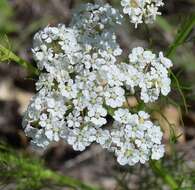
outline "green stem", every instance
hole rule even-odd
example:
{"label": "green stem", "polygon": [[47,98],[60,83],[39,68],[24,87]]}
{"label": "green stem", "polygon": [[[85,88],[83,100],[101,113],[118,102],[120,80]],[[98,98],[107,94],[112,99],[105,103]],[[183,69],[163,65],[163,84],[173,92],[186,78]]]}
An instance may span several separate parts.
{"label": "green stem", "polygon": [[[185,43],[186,40],[193,28],[195,24],[195,15],[193,15],[188,18],[187,18],[178,31],[178,33],[174,41],[170,46],[167,52],[166,56],[170,58],[174,55],[177,49],[181,44]],[[166,184],[172,189],[170,190],[175,190],[179,188],[179,186],[178,184],[168,170],[164,168],[160,162],[156,161],[150,161],[150,165],[152,169],[157,175],[161,177]],[[174,74],[173,72],[169,73],[172,75],[174,80],[175,80],[177,87],[182,97],[184,104],[186,112],[187,112],[187,106],[185,97],[180,86],[179,82],[177,78]]]}
{"label": "green stem", "polygon": [[0,61],[11,61],[15,62],[23,67],[28,70],[31,74],[38,75],[39,73],[38,69],[33,66],[32,64],[21,58],[15,54],[10,50],[1,45],[0,46]]}
{"label": "green stem", "polygon": [[182,24],[180,30],[179,28],[178,33],[174,41],[170,46],[167,52],[167,57],[171,58],[174,54],[179,46],[184,43],[192,30],[195,24],[195,15],[191,15],[190,17],[186,19],[184,23]]}
{"label": "green stem", "polygon": [[188,113],[188,108],[186,99],[181,87],[181,86],[176,76],[175,75],[171,70],[170,73],[175,81],[176,83],[177,88],[180,94],[183,101],[184,109],[185,107],[185,112]]}
{"label": "green stem", "polygon": [[49,186],[49,184],[52,184],[57,186],[68,187],[75,189],[86,190],[98,190],[97,188],[89,186],[84,183],[80,181],[67,176],[62,175],[58,173],[45,168],[43,165],[43,163],[39,160],[35,158],[30,158],[30,156],[29,155],[25,155],[20,152],[16,152],[12,150],[8,147],[3,144],[0,143],[0,170],[1,168],[0,177],[0,182],[1,182],[5,179],[9,179],[9,183],[10,182],[14,181],[17,185],[17,189],[26,189],[26,184],[31,189],[40,189]]}
{"label": "green stem", "polygon": [[[187,38],[195,25],[195,16],[194,14],[190,16],[184,21],[184,22],[181,26],[176,37],[174,41],[170,46],[167,52],[166,56],[170,58],[174,55],[178,47],[184,43],[185,43]],[[185,95],[184,95],[179,82],[177,78],[174,74],[175,73],[171,72],[170,73],[175,81],[180,94],[182,98],[186,114],[188,111],[187,104],[186,102]]]}
{"label": "green stem", "polygon": [[78,187],[83,190],[98,190],[97,188],[91,187],[78,180],[72,178],[67,176],[63,176],[59,174],[53,172],[49,170],[43,170],[41,174],[42,175],[44,179],[48,180],[52,180],[53,182],[59,186],[66,186],[76,189],[78,189]]}
{"label": "green stem", "polygon": [[153,171],[164,180],[164,182],[172,189],[170,190],[175,190],[179,188],[179,186],[172,176],[168,173],[170,172],[168,171],[164,168],[163,167],[160,162],[156,161],[150,161],[150,165]]}

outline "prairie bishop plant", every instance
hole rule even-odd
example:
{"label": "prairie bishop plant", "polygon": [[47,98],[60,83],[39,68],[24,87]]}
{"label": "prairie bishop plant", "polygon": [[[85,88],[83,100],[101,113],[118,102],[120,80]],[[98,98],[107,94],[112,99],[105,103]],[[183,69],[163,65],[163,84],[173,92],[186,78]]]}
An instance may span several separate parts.
{"label": "prairie bishop plant", "polygon": [[[172,62],[161,53],[155,54],[148,50],[138,47],[132,49],[126,62],[120,62],[119,58],[122,53],[122,50],[117,42],[115,31],[116,24],[121,24],[123,16],[115,9],[108,4],[98,2],[95,4],[85,4],[75,11],[72,21],[68,27],[60,23],[57,27],[48,26],[36,34],[34,38],[33,55],[40,73],[39,79],[36,83],[37,94],[33,97],[23,119],[23,125],[26,135],[31,138],[31,142],[34,147],[45,148],[51,143],[62,140],[73,146],[74,151],[82,151],[95,142],[99,144],[105,149],[115,154],[118,162],[122,165],[134,165],[137,163],[144,163],[151,159],[157,160],[163,157],[164,153],[164,146],[162,143],[162,134],[160,126],[152,122],[149,114],[142,110],[134,111],[129,107],[127,108],[126,104],[128,96],[136,96],[145,103],[150,103],[156,101],[162,95],[167,96],[170,91],[170,86],[171,82],[168,70],[172,66]],[[131,22],[136,24],[153,21],[158,13],[158,7],[164,4],[159,0],[122,0],[121,3],[124,8],[124,13],[129,14]]]}

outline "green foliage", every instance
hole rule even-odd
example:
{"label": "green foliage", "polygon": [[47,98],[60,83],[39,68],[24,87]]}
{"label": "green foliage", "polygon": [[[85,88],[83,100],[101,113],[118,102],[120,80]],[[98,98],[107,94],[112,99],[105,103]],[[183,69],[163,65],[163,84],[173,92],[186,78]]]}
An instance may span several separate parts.
{"label": "green foliage", "polygon": [[178,91],[179,92],[182,99],[184,108],[185,108],[185,112],[188,113],[188,108],[186,99],[182,89],[182,85],[181,87],[180,83],[178,79],[172,71],[170,71],[170,75],[171,75],[176,85],[176,87]]}
{"label": "green foliage", "polygon": [[195,170],[191,168],[186,163],[181,155],[175,153],[174,149],[172,149],[173,153],[159,161],[150,161],[149,164],[132,166],[133,167],[126,167],[122,169],[121,173],[115,176],[118,183],[118,187],[117,190],[133,190],[137,189],[142,190],[165,190],[163,189],[172,190],[195,190]]}
{"label": "green foliage", "polygon": [[[187,165],[181,155],[179,157],[178,152],[177,154],[173,148],[172,150],[173,152],[171,156],[161,160],[162,161],[150,161],[150,166],[152,170],[154,176],[156,176],[154,178],[157,182],[160,178],[162,182],[162,185],[166,184],[169,188],[171,190],[183,190],[181,189],[190,190],[194,190],[195,171],[188,166]],[[156,186],[155,190],[160,189],[164,189],[158,185],[161,183],[157,183]],[[158,188],[156,187],[159,186]]]}
{"label": "green foliage", "polygon": [[171,58],[175,53],[177,48],[184,43],[185,43],[194,26],[195,26],[195,15],[190,15],[192,16],[187,16],[187,17],[181,25],[180,30],[179,28],[178,33],[174,41],[170,46],[167,52],[167,57]]}
{"label": "green foliage", "polygon": [[159,25],[161,29],[162,29],[167,32],[170,33],[173,31],[173,27],[172,26],[165,18],[158,16],[157,19],[157,25]]}
{"label": "green foliage", "polygon": [[[178,32],[175,38],[175,39],[168,49],[167,53],[167,57],[171,58],[175,55],[176,51],[179,47],[180,46],[186,42],[192,30],[195,25],[195,15],[189,15],[191,16],[187,16],[187,17],[183,22],[178,30]],[[185,110],[186,114],[188,112],[188,108],[185,96],[183,92],[182,87],[178,79],[172,71],[170,71],[170,74],[175,84],[177,89],[181,96]],[[167,25],[169,24],[161,20],[161,25]]]}
{"label": "green foliage", "polygon": [[151,161],[150,164],[151,167],[154,173],[155,173],[162,178],[165,183],[173,190],[179,189],[178,188],[179,186],[178,185],[174,178],[170,175],[168,170],[162,167],[161,163],[158,161]]}
{"label": "green foliage", "polygon": [[[180,178],[184,178],[181,180],[176,180],[169,168],[164,165],[161,161],[150,161],[150,165],[153,172],[164,181],[164,183],[168,185],[171,190],[183,190],[181,189],[189,190],[193,190],[193,187],[188,187],[182,188],[181,185],[184,180],[187,176],[183,173]],[[186,18],[179,29],[174,41],[173,42],[170,46],[167,52],[167,57],[171,58],[175,55],[176,51],[180,46],[186,42],[192,30],[195,25],[195,15],[191,15]],[[176,75],[171,71],[170,70],[170,74],[179,93],[180,93],[183,103],[186,112],[188,112],[188,109],[185,96],[183,92],[183,89]],[[171,26],[166,20],[162,18],[158,18],[158,23],[163,30],[169,32],[173,31]],[[178,135],[178,137],[174,136],[175,135],[171,133],[171,138],[174,137],[171,141],[174,145],[179,137]],[[193,184],[194,177],[190,178],[189,176],[188,180]],[[176,168],[173,168],[173,171],[177,172]],[[170,132],[172,131],[170,125]]]}
{"label": "green foliage", "polygon": [[37,75],[39,74],[38,70],[30,63],[21,58],[15,54],[9,49],[8,49],[5,47],[1,45],[0,46],[0,62],[7,62],[12,61],[20,65],[26,69],[32,74]]}
{"label": "green foliage", "polygon": [[[176,52],[177,48],[186,42],[192,30],[195,25],[195,15],[190,15],[192,16],[188,16],[181,25],[180,29],[179,29],[174,41],[170,46],[167,52],[167,57],[171,58],[172,57],[173,57]],[[154,173],[155,173],[160,177],[161,177],[166,184],[173,190],[182,190],[182,189],[189,190],[187,189],[192,190],[193,188],[194,187],[180,188],[179,184],[170,173],[169,170],[164,167],[163,166],[160,161],[151,161],[150,164],[151,167]],[[170,71],[170,74],[172,77],[182,98],[184,107],[185,107],[185,111],[188,112],[188,110],[185,96],[183,92],[182,87],[178,79],[172,71]],[[159,19],[158,18],[159,24],[165,29],[163,30],[171,31],[171,26],[165,21],[167,20]],[[176,141],[175,139],[173,143],[176,143],[177,139]],[[176,139],[178,138],[180,137],[176,137]]]}
{"label": "green foliage", "polygon": [[57,186],[66,187],[70,187],[71,189],[90,190],[97,190],[97,188],[94,188],[89,186],[78,180],[65,176],[61,175],[50,170],[45,168],[43,162],[36,158],[32,157],[32,155],[25,155],[24,153],[17,151],[17,152],[13,150],[1,143],[0,146],[0,170],[1,168],[0,177],[0,183],[5,184],[13,183],[17,185],[17,190],[38,190],[47,187],[49,188]]}
{"label": "green foliage", "polygon": [[0,0],[0,35],[3,34],[7,33],[14,32],[16,31],[18,27],[12,19],[13,15],[13,11],[9,4],[10,3],[6,0]]}

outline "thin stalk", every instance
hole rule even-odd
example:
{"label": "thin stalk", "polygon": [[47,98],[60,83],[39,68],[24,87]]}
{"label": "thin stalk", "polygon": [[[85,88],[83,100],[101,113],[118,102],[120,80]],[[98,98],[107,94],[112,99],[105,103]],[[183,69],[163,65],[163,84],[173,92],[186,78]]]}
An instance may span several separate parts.
{"label": "thin stalk", "polygon": [[[190,33],[195,25],[195,14],[194,14],[190,16],[183,22],[183,23],[178,31],[178,33],[175,39],[171,45],[170,46],[167,52],[166,56],[170,58],[174,55],[176,51],[179,46],[185,43]],[[182,98],[185,109],[185,112],[188,113],[188,110],[185,95],[184,95],[181,87],[179,82],[177,78],[174,74],[175,73],[171,72],[170,73],[175,81],[180,94]]]}
{"label": "thin stalk", "polygon": [[[62,175],[58,173],[45,168],[42,162],[39,160],[35,158],[30,158],[29,155],[23,155],[21,152],[17,153],[13,150],[10,149],[2,144],[0,144],[1,145],[0,150],[0,168],[2,172],[0,172],[0,182],[4,179],[9,179],[10,183],[12,181],[16,182],[16,185],[23,185],[21,186],[25,188],[27,183],[32,182],[31,187],[29,183],[29,187],[32,189],[40,189],[46,187],[50,184],[52,184],[56,186],[69,187],[74,189],[87,190],[98,190],[98,188],[92,187],[80,181],[67,176]],[[6,167],[3,166],[6,165]]]}
{"label": "thin stalk", "polygon": [[91,187],[78,180],[74,179],[70,177],[64,176],[53,172],[49,170],[43,170],[41,174],[42,175],[44,179],[48,180],[52,180],[56,185],[61,186],[66,186],[76,189],[81,188],[79,189],[86,190],[98,190],[97,188]]}
{"label": "thin stalk", "polygon": [[172,190],[176,190],[180,187],[179,186],[175,180],[169,173],[169,171],[168,171],[164,168],[163,167],[160,162],[156,161],[150,161],[150,165],[152,169],[156,174],[156,175],[160,176],[163,180],[171,189]]}
{"label": "thin stalk", "polygon": [[[174,55],[178,47],[184,43],[195,25],[195,15],[192,15],[183,23],[181,27],[178,31],[178,33],[174,41],[170,46],[167,52],[166,56],[170,58]],[[168,170],[164,168],[160,162],[156,161],[150,161],[150,165],[152,169],[157,175],[161,177],[166,184],[172,189],[170,190],[176,190],[180,187],[179,186],[177,182],[173,177]],[[174,74],[173,72],[169,73],[172,75],[174,80],[175,80],[177,87],[180,93],[185,107],[185,111],[187,112],[188,111],[187,108],[186,100],[181,88],[179,82],[177,78]]]}
{"label": "thin stalk", "polygon": [[181,87],[181,86],[177,78],[173,72],[171,70],[170,72],[171,76],[172,76],[176,83],[176,85],[181,96],[185,110],[186,113],[188,113],[188,108],[186,99]]}
{"label": "thin stalk", "polygon": [[194,14],[192,15],[184,21],[184,22],[181,26],[181,27],[178,31],[178,33],[174,41],[170,46],[168,50],[166,56],[167,54],[167,57],[171,58],[175,53],[178,47],[184,43],[195,25],[195,16]]}
{"label": "thin stalk", "polygon": [[39,73],[39,72],[37,68],[32,65],[32,64],[21,58],[15,54],[10,50],[1,45],[0,46],[0,61],[4,62],[5,61],[12,61],[20,65],[26,69],[31,73],[29,74],[38,75]]}

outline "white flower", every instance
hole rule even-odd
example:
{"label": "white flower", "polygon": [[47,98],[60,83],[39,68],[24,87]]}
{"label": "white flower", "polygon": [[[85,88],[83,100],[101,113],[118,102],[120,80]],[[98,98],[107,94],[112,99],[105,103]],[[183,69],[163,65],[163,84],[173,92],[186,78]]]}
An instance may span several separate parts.
{"label": "white flower", "polygon": [[46,115],[48,114],[43,113],[40,115],[40,119],[39,123],[41,127],[46,127],[47,123],[48,116]]}
{"label": "white flower", "polygon": [[96,140],[96,130],[93,128],[86,126],[84,127],[82,128],[84,129],[80,129],[76,128],[70,131],[69,136],[68,134],[68,138],[67,140],[69,144],[73,146],[73,149],[78,151],[82,151],[93,142]]}
{"label": "white flower", "polygon": [[49,139],[45,136],[44,131],[45,130],[41,129],[36,131],[38,132],[33,136],[33,140],[31,142],[32,146],[36,148],[40,148],[45,149],[51,142],[52,141],[48,140]]}
{"label": "white flower", "polygon": [[152,127],[147,129],[147,135],[151,140],[153,143],[157,144],[161,144],[161,140],[163,135],[160,128],[161,127],[155,126]]}
{"label": "white flower", "polygon": [[110,132],[107,130],[102,130],[100,127],[98,130],[97,128],[96,138],[96,142],[100,144],[103,148],[109,149],[112,142],[111,139]]}
{"label": "white flower", "polygon": [[164,58],[163,52],[160,52],[159,55],[160,62],[167,68],[169,68],[173,66],[172,61],[169,59],[165,57]]}
{"label": "white flower", "polygon": [[[124,123],[122,119],[120,117],[115,121],[113,126],[114,128],[111,133],[112,144],[110,148],[115,153],[117,157],[117,161],[122,165],[127,165],[125,164],[133,165],[139,162],[143,164],[144,163],[150,159],[150,157],[155,159],[162,157],[164,153],[162,149],[163,146],[161,145],[162,137],[162,133],[160,129],[160,127],[156,126],[149,120],[149,116],[146,112],[142,111],[140,111],[137,115],[135,114],[131,116],[133,116],[129,123]],[[117,113],[128,114],[128,110],[124,110],[120,109],[119,110],[114,113]],[[159,152],[155,149],[158,145],[161,149]]]}
{"label": "white flower", "polygon": [[130,18],[130,22],[134,24],[135,24],[135,28],[137,28],[137,25],[143,23],[143,22],[148,23],[152,23],[156,20],[156,16],[161,14],[158,10],[160,7],[164,5],[165,4],[161,1],[163,0],[121,0],[121,6],[122,4],[124,14],[128,14]]}
{"label": "white flower", "polygon": [[125,76],[120,67],[116,64],[111,64],[109,65],[104,65],[100,68],[99,73],[101,80],[106,81],[109,86],[111,87],[118,86],[122,86],[124,81],[125,81]]}
{"label": "white flower", "polygon": [[83,119],[83,117],[81,115],[80,111],[79,111],[75,109],[76,110],[74,110],[68,114],[66,118],[67,122],[67,126],[70,128],[79,128],[81,126]]}
{"label": "white flower", "polygon": [[[30,137],[32,145],[37,147],[46,148],[50,143],[59,141],[60,139],[71,145],[75,151],[83,151],[94,142],[98,143],[104,148],[116,155],[118,162],[122,165],[128,164],[133,166],[137,163],[144,163],[150,159],[160,159],[164,153],[164,147],[161,143],[162,139],[162,133],[159,126],[154,125],[150,120],[149,114],[143,111],[136,113],[132,113],[125,107],[128,96],[140,93],[140,99],[146,103],[156,101],[161,94],[165,96],[170,92],[170,88],[171,82],[168,69],[172,66],[172,62],[160,52],[158,56],[150,51],[140,47],[134,48],[130,54],[128,63],[120,63],[118,56],[122,55],[122,50],[117,42],[117,37],[115,33],[115,24],[120,24],[122,17],[117,10],[106,4],[100,2],[95,4],[87,4],[78,9],[69,27],[62,24],[55,27],[48,26],[36,34],[34,38],[34,47],[32,50],[34,58],[41,73],[36,85],[37,94],[32,99],[24,116],[23,125],[26,135]],[[147,23],[154,20],[158,12],[158,8],[163,5],[162,0],[122,0],[121,3],[124,8],[124,12],[130,16],[132,21],[136,25],[143,22]]]}
{"label": "white flower", "polygon": [[171,83],[171,81],[168,75],[168,70],[166,70],[172,66],[172,65],[171,61],[167,58],[164,57],[162,53],[160,53],[158,57],[150,51],[144,51],[144,49],[140,47],[138,47],[133,49],[131,54],[129,56],[129,60],[130,66],[127,65],[129,64],[123,64],[123,69],[125,72],[127,77],[125,83],[128,88],[130,85],[131,89],[134,89],[138,85],[141,90],[141,98],[145,103],[152,102],[156,101],[161,93],[163,94],[161,95],[167,96],[171,89],[170,87]]}
{"label": "white flower", "polygon": [[131,122],[132,116],[130,112],[129,113],[128,109],[122,109],[120,108],[114,112],[114,114],[113,118],[117,121],[121,123],[126,124]]}
{"label": "white flower", "polygon": [[139,151],[136,149],[135,149],[134,145],[130,143],[125,143],[127,144],[123,144],[122,148],[120,150],[116,151],[117,161],[122,165],[124,165],[129,164],[130,166],[134,165],[139,162]]}
{"label": "white flower", "polygon": [[156,145],[154,146],[153,146],[152,150],[152,154],[151,158],[155,160],[158,160],[163,157],[165,150],[164,149],[164,145]]}
{"label": "white flower", "polygon": [[68,62],[63,66],[67,66],[69,70],[70,69],[69,64],[77,64],[81,56],[80,52],[81,48],[78,43],[77,40],[78,31],[75,29],[68,28],[61,24],[57,27],[47,27],[43,30],[37,33],[34,38],[34,47],[32,51],[35,59],[40,70],[42,70],[45,68],[49,73],[49,69],[50,71],[52,67],[55,67],[55,63],[61,61]]}
{"label": "white flower", "polygon": [[121,107],[125,101],[124,92],[125,94],[125,92],[123,88],[119,87],[116,86],[116,87],[111,88],[107,89],[107,90],[104,94],[106,103],[107,105],[113,108]]}
{"label": "white flower", "polygon": [[93,33],[98,31],[99,30],[104,30],[108,28],[112,28],[116,23],[119,24],[121,23],[121,19],[122,17],[119,13],[119,11],[115,9],[108,4],[104,4],[100,2],[95,3],[97,4],[93,4],[89,3],[81,5],[75,12],[76,12],[71,24],[71,26],[75,26],[81,30],[81,31],[85,31],[89,33]]}
{"label": "white flower", "polygon": [[[123,146],[123,142],[124,138],[123,140],[124,135],[124,131],[122,130],[113,130],[111,133],[112,142],[116,144],[116,146],[120,146],[119,147]],[[119,125],[118,126],[119,128]]]}
{"label": "white flower", "polygon": [[73,81],[74,80],[70,79],[64,84],[65,83],[60,83],[58,86],[60,91],[62,95],[63,96],[67,98],[68,99],[72,99],[77,97],[77,95],[78,91],[77,86]]}
{"label": "white flower", "polygon": [[89,122],[90,120],[95,126],[100,127],[108,122],[106,120],[104,117],[107,115],[107,110],[101,106],[99,105],[95,105],[92,107],[88,107],[89,110],[87,115],[88,115],[87,119],[86,117],[87,120],[89,116],[89,118]]}
{"label": "white flower", "polygon": [[149,119],[150,117],[151,116],[147,113],[143,111],[139,111],[138,114],[142,122],[144,122],[144,121]]}

